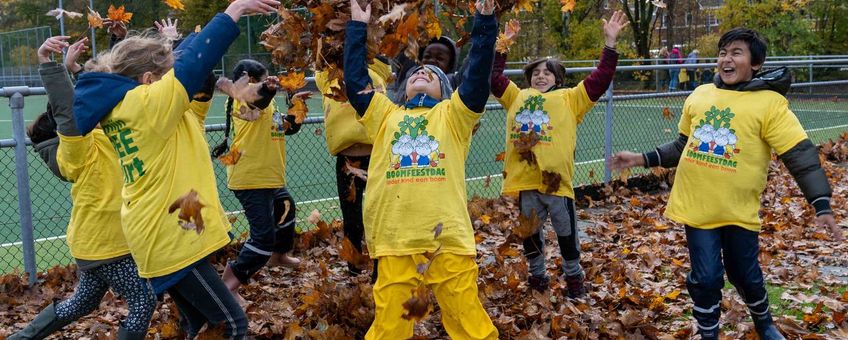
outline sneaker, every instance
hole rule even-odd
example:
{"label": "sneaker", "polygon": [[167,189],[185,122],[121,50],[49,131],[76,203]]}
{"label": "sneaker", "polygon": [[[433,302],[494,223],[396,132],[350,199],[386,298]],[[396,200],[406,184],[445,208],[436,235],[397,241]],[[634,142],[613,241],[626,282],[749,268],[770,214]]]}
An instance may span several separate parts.
{"label": "sneaker", "polygon": [[567,287],[568,292],[567,293],[568,297],[573,299],[576,298],[580,298],[586,295],[587,290],[584,284],[585,277],[582,272],[578,275],[570,276],[566,276],[565,279]]}
{"label": "sneaker", "polygon": [[529,288],[533,289],[541,293],[545,292],[549,288],[550,280],[548,276],[539,276],[531,275],[528,280],[528,284]]}

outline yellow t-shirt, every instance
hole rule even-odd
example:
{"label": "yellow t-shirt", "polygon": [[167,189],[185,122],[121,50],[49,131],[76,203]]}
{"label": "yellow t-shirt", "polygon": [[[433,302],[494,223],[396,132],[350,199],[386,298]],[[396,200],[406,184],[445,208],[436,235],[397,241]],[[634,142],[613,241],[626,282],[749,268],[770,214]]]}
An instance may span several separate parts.
{"label": "yellow t-shirt", "polygon": [[789,108],[787,100],[776,92],[766,90],[746,92],[717,89],[713,84],[699,86],[686,100],[679,124],[679,132],[690,137],[680,159],[665,215],[675,221],[697,228],[710,229],[728,225],[735,225],[757,232],[761,224],[758,214],[760,207],[760,197],[766,185],[768,168],[772,148],[781,155],[808,137],[795,115]]}
{"label": "yellow t-shirt", "polygon": [[[186,90],[170,70],[160,80],[148,85],[140,85],[125,94],[124,98],[101,123],[119,158],[124,178],[122,216],[124,233],[133,257],[139,268],[139,275],[144,278],[158,277],[173,273],[205,257],[229,243],[230,226],[220,202],[208,146],[199,117],[206,114],[192,111]],[[183,230],[178,221],[178,212],[168,213],[169,205],[192,189],[196,190],[200,201],[204,206],[201,211],[206,229],[199,235],[193,230]],[[196,105],[208,107],[209,103]]]}
{"label": "yellow t-shirt", "polygon": [[[286,159],[284,118],[282,114],[276,110],[276,104],[273,99],[267,108],[261,111],[259,118],[253,121],[244,120],[233,115],[234,135],[232,147],[243,152],[237,164],[227,166],[228,188],[232,190],[265,189],[277,189],[285,186],[285,163]],[[233,105],[234,110],[242,105],[235,99]]]}
{"label": "yellow t-shirt", "polygon": [[[349,102],[339,102],[322,96],[325,128],[324,134],[329,152],[334,156],[351,146],[355,144],[371,144],[366,134],[365,128],[355,122],[360,118]],[[376,91],[385,93],[386,81],[391,75],[390,66],[376,59],[373,64],[369,64],[369,76]],[[337,86],[338,81],[335,80],[331,83],[327,81],[327,72],[322,71],[315,74],[316,85],[322,94],[332,94],[331,86]]]}
{"label": "yellow t-shirt", "polygon": [[108,138],[99,128],[84,136],[67,136],[59,135],[60,141],[56,155],[59,169],[63,176],[73,183],[71,189],[72,207],[70,220],[67,229],[67,243],[73,258],[85,260],[103,260],[125,255],[130,253],[121,224],[121,169],[116,155]]}
{"label": "yellow t-shirt", "polygon": [[[360,121],[365,127],[373,148],[364,203],[364,225],[369,250],[374,257],[419,254],[436,250],[441,241],[441,251],[461,255],[476,255],[476,249],[471,221],[466,206],[465,162],[470,148],[472,128],[482,115],[467,108],[455,92],[449,100],[444,100],[432,108],[405,109],[396,105],[383,94],[376,92],[365,115]],[[443,226],[439,241],[434,240],[434,229],[439,223]]]}
{"label": "yellow t-shirt", "polygon": [[[521,90],[511,81],[499,101],[507,109],[506,130],[506,147],[504,163],[505,173],[502,192],[506,194],[514,194],[526,190],[537,190],[545,194],[548,187],[542,180],[542,170],[557,173],[561,176],[559,189],[549,194],[574,198],[574,193],[572,185],[577,126],[594,105],[581,81],[575,88],[559,89],[543,93],[531,88]],[[513,143],[523,135],[535,131],[541,140],[530,150],[535,154],[537,165],[531,165],[526,161],[522,160]]]}

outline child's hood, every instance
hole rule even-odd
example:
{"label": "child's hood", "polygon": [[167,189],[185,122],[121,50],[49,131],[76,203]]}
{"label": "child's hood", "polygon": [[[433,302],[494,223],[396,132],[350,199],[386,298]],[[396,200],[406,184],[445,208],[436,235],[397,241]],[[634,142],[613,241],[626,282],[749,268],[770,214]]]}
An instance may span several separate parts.
{"label": "child's hood", "polygon": [[139,85],[137,81],[123,76],[114,74],[97,72],[88,72],[80,75],[75,88],[74,108],[74,116],[78,128],[83,135],[87,134],[94,129],[99,122],[114,109],[115,106],[123,100],[127,92],[133,89]]}
{"label": "child's hood", "polygon": [[791,85],[792,78],[787,66],[775,69],[758,73],[752,80],[732,85],[724,84],[720,77],[717,73],[714,78],[714,84],[717,88],[738,91],[747,91],[770,90],[778,93],[784,96],[788,93]]}

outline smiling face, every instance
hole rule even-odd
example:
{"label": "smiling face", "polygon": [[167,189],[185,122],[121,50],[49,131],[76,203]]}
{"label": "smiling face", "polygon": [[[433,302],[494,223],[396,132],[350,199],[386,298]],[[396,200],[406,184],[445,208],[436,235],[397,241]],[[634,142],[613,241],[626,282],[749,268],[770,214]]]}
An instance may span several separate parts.
{"label": "smiling face", "polygon": [[553,72],[547,68],[547,63],[543,62],[538,64],[532,71],[531,80],[531,87],[541,92],[547,92],[550,88],[556,84],[556,78]]}
{"label": "smiling face", "polygon": [[406,87],[406,95],[408,99],[413,98],[416,94],[423,93],[433,98],[438,100],[442,99],[441,90],[441,83],[438,76],[426,68],[421,68],[413,73],[407,80]]}
{"label": "smiling face", "polygon": [[721,81],[728,85],[734,85],[743,82],[749,81],[753,78],[753,74],[760,69],[762,65],[752,65],[752,54],[748,44],[744,41],[740,40],[735,40],[720,49],[717,64]]}

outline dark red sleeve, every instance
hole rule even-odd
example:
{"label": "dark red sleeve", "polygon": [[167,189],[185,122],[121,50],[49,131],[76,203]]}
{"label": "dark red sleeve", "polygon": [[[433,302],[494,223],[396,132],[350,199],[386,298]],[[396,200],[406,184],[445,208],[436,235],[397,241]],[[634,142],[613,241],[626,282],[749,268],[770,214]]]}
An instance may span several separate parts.
{"label": "dark red sleeve", "polygon": [[614,77],[618,58],[618,52],[612,49],[604,47],[598,67],[583,81],[584,86],[591,101],[595,102],[605,93]]}
{"label": "dark red sleeve", "polygon": [[503,53],[496,53],[492,70],[491,77],[491,91],[494,96],[498,98],[502,97],[510,82],[508,78],[503,74],[506,64],[507,55]]}

